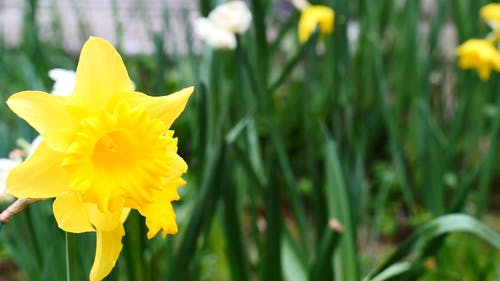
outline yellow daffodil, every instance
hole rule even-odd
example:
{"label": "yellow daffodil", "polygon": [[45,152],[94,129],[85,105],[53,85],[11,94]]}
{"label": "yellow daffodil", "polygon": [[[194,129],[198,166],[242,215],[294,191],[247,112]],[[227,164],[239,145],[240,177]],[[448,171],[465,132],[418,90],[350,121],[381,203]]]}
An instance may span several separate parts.
{"label": "yellow daffodil", "polygon": [[311,5],[305,7],[301,12],[298,28],[298,36],[299,42],[303,43],[307,41],[318,25],[320,34],[324,37],[324,36],[332,33],[334,29],[334,11],[330,8],[326,6],[316,5]]}
{"label": "yellow daffodil", "polygon": [[29,158],[11,171],[7,179],[7,188],[10,193],[20,198],[55,198],[52,210],[60,228],[68,232],[78,233],[96,231],[96,255],[90,274],[90,280],[102,280],[112,270],[122,248],[121,240],[125,233],[123,225],[130,209],[136,209],[144,216],[148,230],[147,238],[153,238],[161,229],[163,237],[178,232],[171,201],[180,199],[176,189],[185,183],[181,176],[187,169],[187,165],[177,153],[177,141],[169,127],[183,110],[193,90],[193,86],[167,96],[153,97],[135,91],[121,57],[109,42],[92,36],[83,46],[75,76],[75,87],[69,96],[57,96],[42,92],[32,91],[19,92],[10,97],[7,102],[9,107],[38,131],[42,137],[41,143]]}
{"label": "yellow daffodil", "polygon": [[490,4],[483,6],[480,10],[480,15],[482,19],[488,23],[493,30],[496,37],[496,38],[500,38],[500,4],[498,3],[490,3]]}
{"label": "yellow daffodil", "polygon": [[492,69],[496,71],[500,71],[500,54],[491,41],[480,39],[470,39],[458,46],[456,51],[459,58],[459,66],[464,69],[476,69],[481,80],[485,81],[485,80],[489,79]]}

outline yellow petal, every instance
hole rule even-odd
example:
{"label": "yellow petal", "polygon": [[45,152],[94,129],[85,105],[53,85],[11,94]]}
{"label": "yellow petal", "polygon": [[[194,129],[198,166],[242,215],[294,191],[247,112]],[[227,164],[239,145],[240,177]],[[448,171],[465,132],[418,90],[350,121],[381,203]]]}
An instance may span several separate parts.
{"label": "yellow petal", "polygon": [[78,125],[79,121],[67,111],[65,107],[66,97],[51,95],[47,93],[36,91],[24,91],[12,95],[7,101],[8,106],[18,115],[25,120],[38,131],[46,143],[55,150],[62,151],[69,145],[72,140],[73,135]]}
{"label": "yellow petal", "polygon": [[485,81],[489,79],[491,72],[491,68],[488,66],[484,66],[482,67],[478,67],[477,71],[479,76],[482,81]]}
{"label": "yellow petal", "polygon": [[139,207],[138,210],[146,219],[146,224],[148,228],[147,238],[150,239],[154,237],[161,229],[163,238],[168,234],[175,234],[178,230],[175,219],[176,215],[172,206],[171,201],[178,200],[179,196],[177,192],[177,187],[184,182],[179,178],[179,182],[173,183],[172,187],[157,192],[154,196],[154,201]]}
{"label": "yellow petal", "polygon": [[20,198],[49,198],[58,196],[69,189],[69,176],[61,166],[62,159],[64,158],[64,154],[52,150],[43,140],[31,157],[11,171],[7,179],[6,184],[9,193]]}
{"label": "yellow petal", "polygon": [[96,231],[96,251],[95,258],[90,274],[90,281],[96,281],[101,280],[107,276],[111,271],[115,265],[121,251],[122,247],[121,239],[125,235],[124,226],[120,224],[114,229],[110,231],[105,231],[98,229]]}
{"label": "yellow petal", "polygon": [[318,25],[319,25],[319,31],[321,35],[327,35],[333,32],[334,28],[334,21],[335,15],[334,11],[330,8],[326,6],[318,5],[311,5],[306,7],[302,10],[301,15],[299,20],[298,33],[298,38],[300,43],[305,43]]}
{"label": "yellow petal", "polygon": [[110,98],[115,94],[122,92],[131,92],[134,88],[121,57],[112,45],[105,40],[97,37],[90,37],[82,48],[76,72],[76,81],[75,88],[70,97],[72,104],[79,105],[83,108],[87,109],[89,114],[95,113],[100,111],[105,108]]}
{"label": "yellow petal", "polygon": [[129,208],[123,208],[122,212],[120,216],[119,221],[123,224],[128,216],[130,212],[131,209]]}
{"label": "yellow petal", "polygon": [[172,152],[168,152],[171,157],[171,161],[173,161],[169,163],[169,171],[171,176],[175,177],[179,177],[183,174],[187,172],[188,167],[187,164],[182,157],[181,157],[177,154]]}
{"label": "yellow petal", "polygon": [[93,231],[95,231],[91,224],[89,218],[88,212],[84,205],[78,197],[76,193],[72,192],[68,192],[60,195],[56,198],[53,204],[53,212],[59,227],[65,231],[69,232],[78,233]]}
{"label": "yellow petal", "polygon": [[104,212],[100,210],[96,204],[86,204],[89,217],[90,221],[95,227],[97,229],[104,231],[110,231],[114,229],[123,223],[123,213],[124,209],[115,210],[114,212]]}
{"label": "yellow petal", "polygon": [[185,107],[190,96],[194,92],[194,87],[188,87],[169,95],[158,97],[154,97],[143,94],[138,92],[127,94],[127,98],[130,102],[130,104],[135,104],[142,106],[146,108],[151,118],[157,118],[161,120],[165,123],[166,128],[169,128],[176,118],[181,114]]}
{"label": "yellow petal", "polygon": [[490,4],[483,6],[480,10],[480,14],[482,19],[484,19],[486,21],[496,21],[500,20],[500,4],[498,3],[490,3]]}

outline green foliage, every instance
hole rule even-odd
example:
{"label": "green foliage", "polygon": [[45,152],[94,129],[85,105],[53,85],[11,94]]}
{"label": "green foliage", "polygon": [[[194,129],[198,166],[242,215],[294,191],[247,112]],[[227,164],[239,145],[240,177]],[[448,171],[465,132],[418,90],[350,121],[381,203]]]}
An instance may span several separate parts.
{"label": "green foliage", "polygon": [[[459,41],[488,32],[478,19],[478,10],[486,1],[464,0],[436,1],[433,11],[426,15],[419,6],[425,1],[365,0],[356,1],[338,0],[310,2],[331,6],[336,12],[335,32],[321,43],[317,32],[302,46],[296,40],[296,27],[300,12],[278,1],[253,0],[248,2],[254,16],[251,31],[239,36],[236,51],[222,51],[203,46],[199,52],[194,50],[187,13],[184,18],[188,46],[186,52],[165,51],[165,38],[172,38],[171,13],[164,12],[163,32],[150,31],[149,35],[155,46],[154,53],[131,56],[124,54],[125,63],[139,91],[154,95],[172,91],[194,84],[196,88],[186,110],[174,126],[179,142],[179,151],[189,165],[186,186],[180,189],[181,201],[175,204],[179,233],[164,239],[156,237],[148,241],[143,218],[133,211],[127,219],[123,250],[117,265],[107,280],[321,280],[457,280],[498,280],[500,236],[480,221],[485,213],[499,214],[491,206],[498,203],[498,170],[500,115],[500,77],[496,74],[483,84],[471,71],[459,70],[452,54],[455,47],[442,38],[449,27],[455,30]],[[58,229],[51,213],[51,201],[45,201],[32,206],[5,225],[0,233],[2,245],[20,268],[25,280],[66,280],[64,233]],[[63,50],[58,40],[42,40],[36,23],[38,1],[27,1],[22,41],[18,49],[7,48],[0,37],[0,96],[4,102],[12,93],[27,89],[50,90],[51,84],[46,71],[56,67],[74,69],[77,58]],[[0,103],[0,156],[6,157],[20,137],[31,141],[37,134]],[[77,280],[85,279],[94,257],[95,236],[89,233],[76,235]],[[118,18],[119,1],[112,1],[118,46],[123,46],[125,23]],[[88,19],[81,15],[78,19],[79,37],[87,38],[90,34]],[[219,1],[200,0],[199,8],[205,16]],[[354,38],[348,32],[359,26],[359,35]],[[390,248],[391,255],[381,250],[382,246]],[[54,26],[60,28],[60,19],[55,19]],[[280,8],[289,13],[280,17]],[[71,6],[77,11],[77,0]]]}

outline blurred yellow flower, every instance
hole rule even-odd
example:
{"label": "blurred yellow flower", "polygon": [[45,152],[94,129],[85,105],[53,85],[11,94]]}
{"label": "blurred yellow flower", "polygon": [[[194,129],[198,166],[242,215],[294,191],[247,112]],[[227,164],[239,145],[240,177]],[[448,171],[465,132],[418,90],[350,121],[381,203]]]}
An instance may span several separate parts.
{"label": "blurred yellow flower", "polygon": [[42,92],[26,91],[14,94],[7,101],[8,106],[37,130],[43,139],[31,157],[11,171],[6,182],[8,192],[20,198],[55,198],[53,205],[54,215],[60,228],[68,232],[78,233],[95,231],[97,236],[95,258],[90,274],[90,280],[102,280],[112,270],[122,248],[121,238],[125,235],[123,224],[131,208],[136,209],[146,218],[146,224],[149,230],[147,235],[150,239],[161,230],[163,236],[178,232],[171,201],[180,199],[176,189],[185,183],[181,176],[187,169],[187,165],[177,153],[177,140],[169,128],[184,108],[193,90],[193,86],[167,96],[151,97],[135,91],[121,57],[110,43],[100,38],[92,37],[83,46],[76,72],[75,87],[69,96],[57,96]]}
{"label": "blurred yellow flower", "polygon": [[498,3],[490,3],[490,4],[483,6],[480,10],[480,15],[482,19],[488,23],[493,30],[497,38],[500,38],[500,4]]}
{"label": "blurred yellow flower", "polygon": [[481,80],[485,81],[485,80],[489,79],[492,69],[496,71],[500,71],[500,54],[491,41],[480,39],[470,39],[457,47],[456,51],[459,58],[459,66],[464,69],[476,69]]}
{"label": "blurred yellow flower", "polygon": [[316,5],[311,5],[304,8],[301,12],[298,29],[298,36],[299,42],[303,43],[307,41],[318,25],[319,25],[319,31],[322,36],[324,36],[332,33],[334,29],[334,11],[330,8],[326,6]]}

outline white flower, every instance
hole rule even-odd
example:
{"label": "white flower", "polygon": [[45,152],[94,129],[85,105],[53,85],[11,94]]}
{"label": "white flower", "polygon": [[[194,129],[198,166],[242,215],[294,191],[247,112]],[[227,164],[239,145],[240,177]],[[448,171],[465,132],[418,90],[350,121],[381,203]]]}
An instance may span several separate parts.
{"label": "white flower", "polygon": [[58,96],[67,96],[73,91],[75,84],[75,71],[57,68],[50,70],[48,74],[51,79],[55,81],[51,93]]}
{"label": "white flower", "polygon": [[197,18],[193,24],[194,30],[198,37],[211,46],[218,49],[235,49],[236,45],[236,36],[232,33],[216,26],[207,18]]}
{"label": "white flower", "polygon": [[218,6],[209,14],[208,18],[199,18],[194,21],[193,26],[194,30],[198,37],[212,47],[220,49],[235,49],[237,44],[236,33],[241,34],[245,32],[249,29],[252,18],[251,12],[243,1],[232,1]]}
{"label": "white flower", "polygon": [[359,41],[360,31],[360,27],[358,22],[352,21],[348,21],[347,26],[347,37],[349,42],[349,46],[351,46],[353,50],[356,49]]}
{"label": "white flower", "polygon": [[291,0],[292,3],[298,10],[302,10],[311,5],[308,1],[304,0]]}
{"label": "white flower", "polygon": [[8,159],[0,159],[0,202],[4,203],[12,201],[14,197],[7,193],[5,182],[10,171],[11,170],[15,167],[21,163],[21,161]]}
{"label": "white flower", "polygon": [[222,29],[235,33],[241,34],[245,32],[249,29],[252,19],[252,15],[245,2],[241,1],[231,1],[224,4],[217,6],[214,10],[210,12],[209,17],[210,21],[216,26]]}

